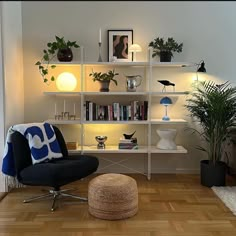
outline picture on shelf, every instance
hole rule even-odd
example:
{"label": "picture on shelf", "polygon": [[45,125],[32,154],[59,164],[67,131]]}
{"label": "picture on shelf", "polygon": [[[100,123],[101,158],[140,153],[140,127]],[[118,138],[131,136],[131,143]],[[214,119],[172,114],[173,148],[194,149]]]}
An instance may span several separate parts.
{"label": "picture on shelf", "polygon": [[108,61],[114,61],[114,57],[115,59],[115,61],[122,62],[128,62],[132,61],[132,53],[129,53],[129,48],[130,46],[133,42],[133,30],[108,30]]}

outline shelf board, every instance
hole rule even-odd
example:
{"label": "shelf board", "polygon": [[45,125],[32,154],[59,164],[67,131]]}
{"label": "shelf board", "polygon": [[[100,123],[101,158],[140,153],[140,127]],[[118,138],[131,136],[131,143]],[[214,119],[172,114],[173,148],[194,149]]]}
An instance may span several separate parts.
{"label": "shelf board", "polygon": [[129,149],[118,149],[118,146],[106,146],[106,148],[104,149],[97,149],[97,146],[91,145],[93,146],[84,146],[83,148],[83,152],[88,153],[147,153],[148,151],[147,147],[141,146],[140,145],[138,149],[131,150]]}
{"label": "shelf board", "polygon": [[81,124],[81,120],[80,119],[70,120],[61,120],[49,119],[44,122],[46,122],[52,124]]}
{"label": "shelf board", "polygon": [[130,121],[131,120],[125,121],[121,121],[123,120],[117,121],[111,121],[105,120],[107,121],[103,120],[105,121],[101,120],[97,120],[99,121],[84,121],[81,123],[86,124],[130,124],[128,125],[135,124],[142,125],[147,124],[150,122],[146,120],[142,120],[134,121],[136,120]]}
{"label": "shelf board", "polygon": [[121,95],[124,96],[145,96],[149,95],[149,94],[153,96],[163,96],[170,95],[168,96],[175,95],[186,95],[190,93],[188,91],[178,92],[128,92],[124,91],[112,92],[80,92],[64,92],[54,91],[56,92],[50,91],[52,92],[44,92],[45,95],[66,96],[73,96],[84,95],[103,96]]}
{"label": "shelf board", "polygon": [[145,66],[149,65],[149,62],[143,62],[139,61],[141,62],[84,62],[85,67],[86,65],[91,66],[89,65],[100,66]]}
{"label": "shelf board", "polygon": [[169,150],[157,149],[154,145],[151,149],[151,153],[164,153],[168,154],[169,152],[169,154],[173,153],[178,154],[179,152],[179,154],[183,153],[187,153],[187,150],[182,146],[177,146],[177,149],[175,150]]}
{"label": "shelf board", "polygon": [[[82,153],[80,152],[87,153],[142,153],[147,154],[148,152],[148,148],[145,146],[139,146],[139,148],[137,149],[132,150],[128,149],[118,149],[118,146],[106,146],[106,148],[104,149],[97,149],[97,146],[93,145],[89,146],[85,146],[84,145],[83,150],[79,147],[78,149],[74,150],[69,150],[67,151],[71,154]],[[182,146],[177,146],[177,150],[165,150],[157,149],[154,145],[151,149],[151,153],[160,153],[169,154],[173,153],[178,154],[186,154],[187,152],[187,150]]]}
{"label": "shelf board", "polygon": [[182,119],[170,119],[169,121],[165,121],[161,119],[151,119],[151,124],[186,124],[187,122],[186,120]]}
{"label": "shelf board", "polygon": [[158,96],[173,95],[188,95],[189,93],[189,91],[185,91],[171,92],[156,92],[154,91],[149,93],[154,96]]}
{"label": "shelf board", "polygon": [[73,96],[77,96],[81,94],[81,92],[60,92],[56,91],[58,92],[44,92],[45,95],[53,95],[66,96],[66,95]]}
{"label": "shelf board", "polygon": [[[50,63],[50,65],[67,66],[76,66],[81,65],[88,66],[92,65],[103,66],[147,66],[149,65],[155,67],[186,67],[191,66],[191,64],[186,62],[159,62],[151,61],[153,62],[145,61],[139,61],[133,62],[135,61],[129,62],[100,62],[88,61],[86,62],[78,61],[64,62],[54,61]],[[42,63],[45,64],[46,66],[46,63]]]}
{"label": "shelf board", "polygon": [[149,122],[152,124],[186,124],[187,122],[186,120],[182,119],[172,119],[168,121],[164,121],[161,119],[153,119],[150,121],[113,121],[83,121],[83,122],[78,118],[74,120],[61,120],[49,119],[45,121],[51,124],[88,124],[148,124]]}
{"label": "shelf board", "polygon": [[154,67],[186,67],[191,66],[191,64],[186,62],[151,62],[151,65]]}
{"label": "shelf board", "polygon": [[[65,62],[56,61],[52,61],[48,64],[50,65],[63,66],[78,66],[82,64],[82,62],[81,61],[77,61]],[[45,65],[46,65],[46,63],[42,63]]]}
{"label": "shelf board", "polygon": [[100,95],[105,96],[119,95],[126,96],[141,95],[148,95],[148,92],[126,92],[120,91],[122,92],[82,92],[83,95],[93,95],[98,96],[96,95],[102,96]]}

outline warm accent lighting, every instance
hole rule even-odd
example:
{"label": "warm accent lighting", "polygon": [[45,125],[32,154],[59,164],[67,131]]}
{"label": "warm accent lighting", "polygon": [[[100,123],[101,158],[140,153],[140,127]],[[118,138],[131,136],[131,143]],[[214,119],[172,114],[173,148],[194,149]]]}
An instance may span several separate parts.
{"label": "warm accent lighting", "polygon": [[133,56],[133,61],[136,61],[136,52],[142,52],[142,49],[140,45],[136,44],[132,44],[129,48],[129,51],[135,53],[133,54],[134,58]]}
{"label": "warm accent lighting", "polygon": [[56,83],[56,87],[57,85],[58,90],[63,91],[71,91],[75,90],[75,89],[77,85],[77,80],[75,76],[71,73],[67,72],[64,72],[60,74],[57,78]]}
{"label": "warm accent lighting", "polygon": [[161,104],[165,106],[165,115],[162,119],[162,120],[167,121],[171,120],[170,119],[167,114],[167,107],[172,104],[172,100],[168,97],[164,97],[160,100],[160,104]]}

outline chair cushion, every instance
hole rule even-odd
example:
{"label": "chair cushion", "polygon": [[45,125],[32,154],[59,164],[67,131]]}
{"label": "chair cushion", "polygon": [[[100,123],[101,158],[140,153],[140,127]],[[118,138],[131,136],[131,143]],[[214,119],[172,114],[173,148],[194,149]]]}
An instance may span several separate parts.
{"label": "chair cushion", "polygon": [[97,158],[92,156],[86,155],[79,155],[77,156],[70,156],[70,157],[51,160],[47,162],[44,162],[29,166],[24,169],[20,172],[19,178],[21,183],[27,185],[50,186],[56,188],[58,188],[64,185],[80,179],[89,175],[96,171],[99,163]]}

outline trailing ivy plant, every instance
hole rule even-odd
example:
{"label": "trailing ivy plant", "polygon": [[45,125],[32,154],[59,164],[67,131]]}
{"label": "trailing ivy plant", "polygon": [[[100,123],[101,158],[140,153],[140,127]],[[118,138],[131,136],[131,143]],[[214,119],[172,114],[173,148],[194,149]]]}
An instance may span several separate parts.
{"label": "trailing ivy plant", "polygon": [[47,43],[47,49],[44,49],[43,51],[43,55],[40,61],[38,61],[34,64],[38,66],[38,67],[40,75],[42,76],[43,82],[49,84],[51,80],[52,81],[55,81],[55,77],[52,75],[50,79],[48,78],[49,70],[49,69],[53,69],[56,68],[56,65],[49,65],[56,56],[59,49],[65,49],[75,47],[73,48],[78,48],[80,47],[77,43],[76,41],[65,41],[64,37],[61,37],[55,36],[56,41],[50,42]]}

